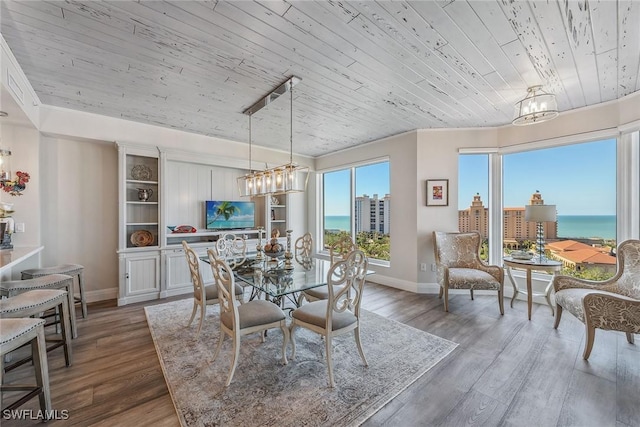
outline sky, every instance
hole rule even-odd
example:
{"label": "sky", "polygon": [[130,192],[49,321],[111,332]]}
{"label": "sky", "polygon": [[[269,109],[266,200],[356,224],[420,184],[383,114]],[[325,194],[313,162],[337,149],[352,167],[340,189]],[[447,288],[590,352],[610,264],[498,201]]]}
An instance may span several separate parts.
{"label": "sky", "polygon": [[[558,215],[616,215],[616,139],[599,141],[505,155],[503,159],[504,187],[503,207],[519,207],[529,203],[529,199],[536,190],[540,191],[545,204],[556,204]],[[476,192],[480,194],[486,207],[488,203],[488,155],[461,155],[459,162],[459,181],[458,204],[459,209],[469,208]]]}
{"label": "sky", "polygon": [[[350,169],[338,171],[324,174],[325,201],[325,215],[330,216],[346,216],[350,215]],[[382,198],[386,194],[390,194],[389,162],[383,162],[370,165],[362,166],[356,168],[356,195],[361,196],[365,194],[372,197],[375,194]]]}

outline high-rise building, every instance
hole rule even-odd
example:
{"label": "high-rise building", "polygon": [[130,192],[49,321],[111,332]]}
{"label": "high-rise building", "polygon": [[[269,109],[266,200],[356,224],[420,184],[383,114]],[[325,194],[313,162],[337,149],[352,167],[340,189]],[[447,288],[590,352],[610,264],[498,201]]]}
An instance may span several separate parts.
{"label": "high-rise building", "polygon": [[372,198],[366,195],[356,197],[355,204],[355,221],[356,233],[361,231],[370,232],[374,231],[385,234],[389,234],[390,215],[390,195],[386,194],[383,198],[379,198],[375,193]]}
{"label": "high-rise building", "polygon": [[[536,241],[536,223],[524,221],[524,217],[525,207],[508,207],[503,209],[503,229],[505,245],[515,244],[519,241],[526,240]],[[478,231],[486,239],[488,235],[488,227],[489,215],[488,208],[484,207],[480,195],[476,194],[473,199],[471,206],[467,209],[459,211],[459,229],[461,232],[474,231]],[[557,222],[545,223],[544,232],[545,240],[550,240],[557,239]],[[537,191],[531,195],[529,205],[544,204],[541,193]]]}

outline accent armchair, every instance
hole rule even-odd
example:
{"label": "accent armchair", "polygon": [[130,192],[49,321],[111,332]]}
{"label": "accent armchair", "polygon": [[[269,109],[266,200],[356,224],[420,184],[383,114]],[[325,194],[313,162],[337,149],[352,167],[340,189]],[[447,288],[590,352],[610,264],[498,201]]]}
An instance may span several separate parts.
{"label": "accent armchair", "polygon": [[469,289],[472,301],[474,296],[474,290],[488,290],[497,291],[500,314],[504,315],[504,304],[503,300],[504,290],[504,272],[502,267],[498,266],[488,265],[481,260],[479,256],[481,241],[481,237],[478,232],[458,233],[433,231],[437,280],[440,287],[439,298],[444,297],[444,310],[448,313],[448,297],[449,289]]}
{"label": "accent armchair", "polygon": [[592,350],[596,329],[611,330],[625,332],[629,343],[634,344],[634,334],[640,333],[640,240],[628,240],[620,243],[617,252],[617,271],[613,278],[603,281],[591,281],[568,276],[557,275],[553,281],[556,305],[556,318],[554,328],[558,328],[563,310],[567,310],[585,324],[586,332],[586,340],[583,357],[586,361]]}

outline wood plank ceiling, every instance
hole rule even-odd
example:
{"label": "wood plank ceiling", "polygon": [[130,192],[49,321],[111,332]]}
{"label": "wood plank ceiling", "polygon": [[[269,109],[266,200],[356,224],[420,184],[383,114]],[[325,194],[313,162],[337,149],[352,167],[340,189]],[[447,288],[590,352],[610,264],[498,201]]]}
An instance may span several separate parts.
{"label": "wood plank ceiling", "polygon": [[[640,1],[523,1],[501,0],[471,1],[199,1],[1,1],[1,32],[43,103],[239,141],[248,141],[248,117],[242,112],[293,74],[303,79],[294,89],[293,147],[295,153],[316,156],[414,129],[498,126],[511,123],[514,103],[525,95],[527,87],[543,83],[545,90],[556,94],[560,112],[617,99],[640,89]],[[280,99],[252,117],[253,144],[289,151],[290,103]]]}

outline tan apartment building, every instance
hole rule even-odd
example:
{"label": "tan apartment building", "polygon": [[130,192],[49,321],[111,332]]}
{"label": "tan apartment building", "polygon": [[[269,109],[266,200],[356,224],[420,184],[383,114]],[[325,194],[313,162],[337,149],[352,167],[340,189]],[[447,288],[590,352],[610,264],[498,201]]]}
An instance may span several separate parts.
{"label": "tan apartment building", "polygon": [[[507,207],[503,209],[503,222],[504,246],[514,250],[519,247],[520,242],[527,240],[535,241],[536,237],[536,223],[524,221],[525,207]],[[459,210],[458,217],[459,230],[462,232],[471,231],[479,231],[483,238],[487,238],[488,234],[489,209],[484,207],[480,195],[476,193],[469,208],[464,210]],[[546,241],[557,239],[557,222],[545,223],[544,232]],[[544,204],[541,193],[537,190],[530,198],[530,205]]]}

